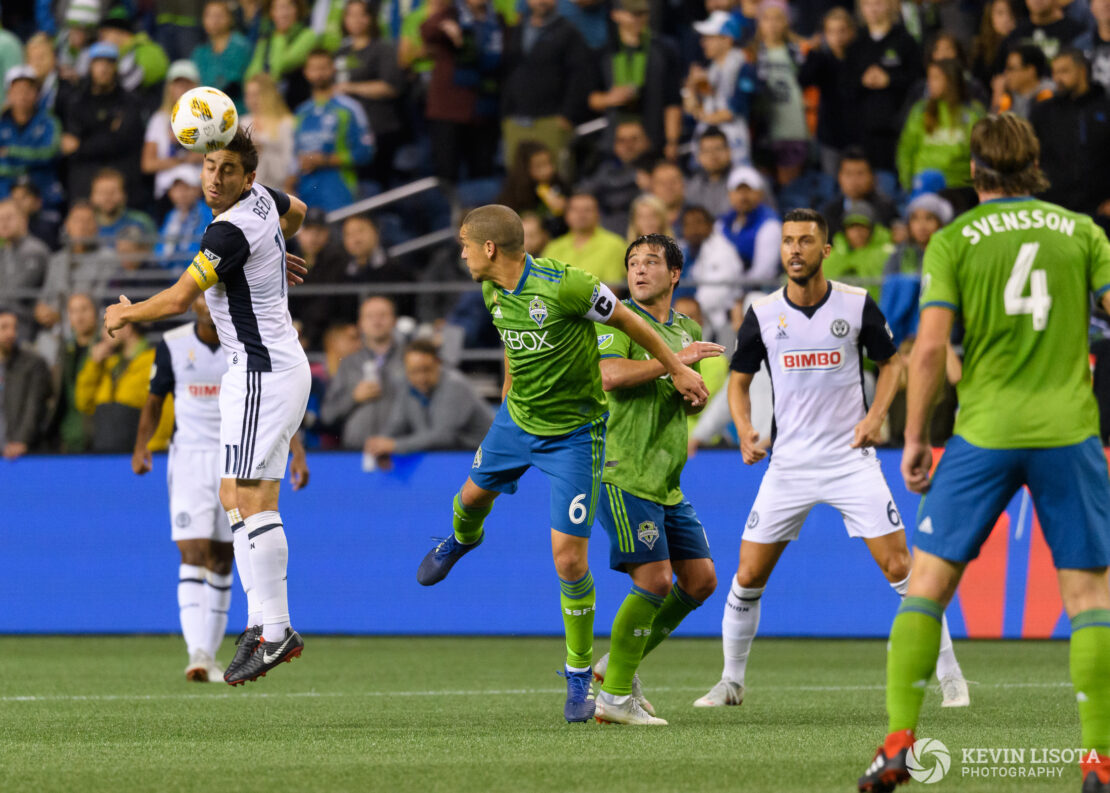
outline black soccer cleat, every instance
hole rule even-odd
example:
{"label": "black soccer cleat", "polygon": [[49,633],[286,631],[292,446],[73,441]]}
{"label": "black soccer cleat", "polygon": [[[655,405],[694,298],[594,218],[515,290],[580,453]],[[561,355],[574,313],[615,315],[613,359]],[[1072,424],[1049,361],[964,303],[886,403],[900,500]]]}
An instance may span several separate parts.
{"label": "black soccer cleat", "polygon": [[1084,759],[1080,764],[1080,768],[1083,779],[1082,793],[1110,793],[1110,758],[1094,752],[1094,757],[1089,761]]}
{"label": "black soccer cleat", "polygon": [[268,642],[263,637],[258,641],[254,653],[237,669],[229,675],[225,675],[226,682],[233,686],[256,680],[280,664],[291,661],[302,654],[304,642],[298,633],[291,628],[287,628],[281,641]]}
{"label": "black soccer cleat", "polygon": [[862,793],[891,793],[899,785],[909,781],[910,775],[907,766],[907,757],[915,742],[913,730],[904,730],[887,735],[883,745],[877,751],[874,759],[863,776],[858,779],[858,790]]}
{"label": "black soccer cleat", "polygon": [[234,685],[238,683],[232,683],[232,679],[240,668],[246,663],[256,650],[262,635],[262,625],[254,625],[246,628],[236,639],[236,651],[232,660],[228,665],[224,674],[224,681]]}

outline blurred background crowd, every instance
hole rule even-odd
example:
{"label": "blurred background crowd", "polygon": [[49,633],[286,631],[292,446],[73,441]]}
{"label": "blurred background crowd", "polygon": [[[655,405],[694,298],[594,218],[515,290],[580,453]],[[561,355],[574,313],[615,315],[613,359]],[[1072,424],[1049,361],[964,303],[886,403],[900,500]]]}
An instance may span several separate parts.
{"label": "blurred background crowd", "polygon": [[[626,243],[645,232],[673,234],[687,255],[679,307],[704,325],[706,338],[731,344],[746,301],[780,283],[779,217],[792,207],[813,206],[829,217],[832,248],[826,274],[866,286],[879,301],[904,352],[912,345],[923,253],[930,236],[976,202],[969,171],[969,129],[986,112],[1008,110],[1030,119],[1042,142],[1041,164],[1052,185],[1043,197],[1110,225],[1110,0],[861,0],[853,7],[834,0],[200,0],[1,0],[0,19],[0,451],[10,459],[28,452],[130,451],[161,327],[128,329],[113,340],[99,336],[101,309],[122,293],[141,299],[175,280],[195,253],[211,213],[200,198],[200,156],[181,149],[170,131],[169,111],[186,89],[209,84],[230,94],[261,150],[257,181],[297,193],[311,209],[292,247],[312,269],[289,303],[315,371],[305,439],[310,447],[362,449],[375,458],[424,449],[473,447],[484,432],[500,389],[500,342],[454,243],[459,217],[470,206],[499,201],[522,213],[529,252],[569,262],[620,288]],[[718,405],[692,427],[691,448],[728,441],[727,412]],[[1106,324],[1092,322],[1092,364],[1101,401],[1110,390]],[[944,441],[957,402],[950,387],[935,421],[934,442]],[[728,371],[723,358],[706,377],[718,391]],[[959,381],[958,338],[950,360],[949,381]],[[900,441],[897,402],[888,429],[892,445]],[[169,409],[156,445],[164,445],[173,417]]]}

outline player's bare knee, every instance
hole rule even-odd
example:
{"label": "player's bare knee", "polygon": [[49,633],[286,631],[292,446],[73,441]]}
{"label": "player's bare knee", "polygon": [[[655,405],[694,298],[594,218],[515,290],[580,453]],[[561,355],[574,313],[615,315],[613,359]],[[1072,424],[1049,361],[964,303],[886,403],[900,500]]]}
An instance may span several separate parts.
{"label": "player's bare knee", "polygon": [[464,484],[460,492],[460,499],[464,507],[471,509],[481,509],[492,505],[498,494],[495,492],[486,490],[476,485],[473,481],[468,478]]}
{"label": "player's bare knee", "polygon": [[669,564],[654,564],[650,565],[642,565],[632,573],[632,579],[636,586],[660,597],[665,597],[672,587],[673,573]]}
{"label": "player's bare knee", "polygon": [[232,543],[214,542],[210,542],[208,553],[206,559],[206,568],[214,573],[221,575],[228,575],[232,572],[234,560],[234,547]]}
{"label": "player's bare knee", "polygon": [[576,581],[585,576],[589,569],[587,554],[576,548],[562,548],[554,551],[553,557],[557,575],[564,581]]}
{"label": "player's bare knee", "polygon": [[740,565],[736,574],[736,580],[740,587],[745,588],[757,588],[766,586],[773,568],[765,569],[759,565],[745,562],[742,558]]}
{"label": "player's bare knee", "polygon": [[693,573],[679,577],[678,584],[691,598],[703,602],[711,596],[717,587],[717,577],[714,569],[711,565],[706,569],[699,569]]}
{"label": "player's bare knee", "polygon": [[177,543],[180,551],[182,564],[202,567],[206,566],[208,551],[210,544],[207,540],[186,540]]}
{"label": "player's bare knee", "polygon": [[881,561],[881,566],[884,574],[888,581],[895,583],[905,580],[909,576],[912,563],[911,557],[907,549],[905,551],[893,553],[889,555]]}

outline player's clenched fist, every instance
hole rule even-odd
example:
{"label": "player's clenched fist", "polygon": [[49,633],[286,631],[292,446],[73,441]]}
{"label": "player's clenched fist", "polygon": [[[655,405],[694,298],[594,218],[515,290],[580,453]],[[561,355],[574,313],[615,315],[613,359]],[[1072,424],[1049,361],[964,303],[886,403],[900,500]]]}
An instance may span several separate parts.
{"label": "player's clenched fist", "polygon": [[152,470],[152,456],[150,451],[145,448],[134,450],[131,462],[133,472],[138,475],[142,475]]}
{"label": "player's clenched fist", "polygon": [[688,366],[684,365],[672,378],[677,390],[695,407],[702,405],[708,399],[709,393],[700,375]]}
{"label": "player's clenched fist", "polygon": [[930,473],[933,461],[932,449],[926,444],[911,441],[907,439],[904,445],[901,470],[907,489],[914,493],[923,494],[928,491],[930,484]]}
{"label": "player's clenched fist", "polygon": [[740,435],[740,442],[742,457],[745,464],[751,465],[756,463],[763,459],[766,455],[766,451],[760,444],[760,434],[753,429],[748,432]]}
{"label": "player's clenched fist", "polygon": [[131,301],[124,295],[119,295],[119,303],[108,307],[105,312],[104,326],[105,330],[110,337],[114,336],[114,331],[121,329],[127,323],[123,318],[123,312],[125,308],[131,305]]}
{"label": "player's clenched fist", "polygon": [[851,448],[861,448],[878,446],[882,441],[882,420],[876,418],[870,415],[868,415],[855,426],[853,442],[850,445]]}

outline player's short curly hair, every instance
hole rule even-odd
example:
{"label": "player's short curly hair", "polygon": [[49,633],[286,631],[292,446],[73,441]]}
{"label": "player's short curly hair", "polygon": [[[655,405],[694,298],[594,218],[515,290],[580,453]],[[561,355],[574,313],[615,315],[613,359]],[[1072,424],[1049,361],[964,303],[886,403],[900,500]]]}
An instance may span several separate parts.
{"label": "player's short curly hair", "polygon": [[1010,196],[1029,195],[1045,191],[1050,184],[1039,166],[1040,144],[1032,125],[1026,120],[1012,113],[990,114],[976,122],[971,133],[971,158],[974,165],[973,187],[980,192],[998,192]]}
{"label": "player's short curly hair", "polygon": [[631,243],[626,250],[625,261],[626,270],[628,269],[630,256],[636,248],[643,246],[658,248],[662,249],[665,261],[669,270],[682,271],[684,262],[684,258],[681,250],[673,238],[664,234],[653,233],[640,236]]}
{"label": "player's short curly hair", "polygon": [[817,225],[824,241],[828,242],[829,232],[828,222],[825,217],[819,212],[809,208],[797,208],[786,213],[783,217],[783,224],[790,222],[800,222],[804,223],[811,222]]}
{"label": "player's short curly hair", "polygon": [[250,128],[240,124],[235,134],[224,150],[236,154],[239,158],[246,174],[250,174],[257,170],[259,157],[257,147],[253,141]]}

